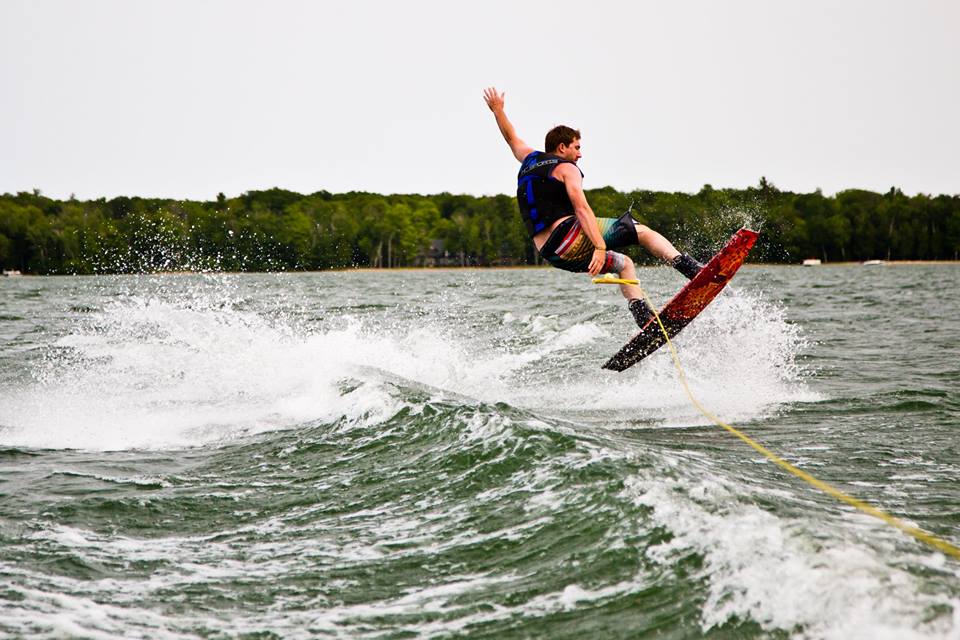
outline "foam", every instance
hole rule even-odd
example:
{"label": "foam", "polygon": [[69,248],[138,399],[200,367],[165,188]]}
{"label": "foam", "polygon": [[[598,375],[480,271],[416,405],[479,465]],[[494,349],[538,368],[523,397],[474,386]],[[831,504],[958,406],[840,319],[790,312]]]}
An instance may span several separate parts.
{"label": "foam", "polygon": [[[419,405],[396,387],[410,383],[475,402],[506,403],[556,419],[589,412],[616,426],[613,414],[670,425],[706,424],[684,395],[665,349],[623,374],[600,371],[599,364],[625,340],[619,321],[613,326],[594,318],[562,323],[557,316],[506,312],[489,334],[468,332],[457,322],[412,311],[359,317],[344,313],[328,315],[320,326],[305,326],[293,312],[255,312],[217,292],[191,291],[177,295],[132,295],[105,305],[102,311],[90,313],[51,344],[33,383],[0,392],[0,443],[12,446],[106,450],[190,447],[306,424],[370,425],[387,419],[402,408],[417,410]],[[741,421],[766,417],[784,403],[819,400],[804,384],[804,373],[793,361],[804,344],[799,329],[785,321],[783,310],[758,295],[727,290],[677,340],[684,368],[695,394],[704,404],[728,420]]]}
{"label": "foam", "polygon": [[332,421],[344,417],[360,421],[381,421],[398,410],[398,404],[382,389],[361,382],[362,389],[343,394],[337,385],[349,370],[338,365],[338,354],[349,361],[351,345],[359,342],[355,328],[303,337],[282,323],[273,323],[254,313],[139,299],[130,303],[113,305],[87,325],[54,343],[56,357],[49,357],[33,385],[6,393],[0,422],[8,426],[0,434],[0,441],[7,445],[43,448],[73,448],[103,450],[191,446],[319,420]]}
{"label": "foam", "polygon": [[[820,401],[822,396],[810,390],[806,384],[807,372],[795,363],[795,357],[806,345],[800,329],[786,322],[783,307],[765,301],[760,294],[727,290],[675,340],[684,372],[695,397],[717,414],[730,421],[749,421],[769,416],[786,403]],[[669,349],[665,347],[624,373],[596,371],[593,376],[561,381],[550,401],[557,411],[619,412],[631,421],[640,417],[667,427],[710,424],[691,404],[679,382]],[[597,366],[626,340],[622,336],[608,335],[603,342],[592,344]]]}
{"label": "foam", "polygon": [[[915,639],[958,637],[957,604],[945,596],[927,593],[916,577],[883,561],[884,553],[860,542],[864,535],[845,535],[849,526],[868,528],[872,541],[884,544],[884,536],[895,535],[867,518],[854,516],[835,524],[823,518],[815,525],[832,530],[828,539],[807,530],[810,521],[787,521],[742,500],[754,485],[743,483],[729,488],[725,481],[684,478],[669,480],[660,475],[655,479],[631,478],[624,493],[637,503],[651,507],[654,520],[674,534],[670,541],[647,549],[647,557],[667,565],[692,552],[702,555],[708,592],[700,619],[705,633],[729,621],[751,619],[767,631],[786,630],[801,638],[850,639],[898,638]],[[930,615],[933,609],[944,605],[953,609],[952,619]]]}

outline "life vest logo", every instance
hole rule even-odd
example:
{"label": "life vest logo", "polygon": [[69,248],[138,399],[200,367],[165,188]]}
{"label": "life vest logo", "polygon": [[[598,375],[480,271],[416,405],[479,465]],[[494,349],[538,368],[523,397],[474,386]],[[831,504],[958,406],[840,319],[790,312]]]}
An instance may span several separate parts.
{"label": "life vest logo", "polygon": [[521,172],[521,176],[525,175],[539,168],[547,165],[556,164],[559,162],[559,159],[554,158],[552,159],[543,160],[527,167]]}

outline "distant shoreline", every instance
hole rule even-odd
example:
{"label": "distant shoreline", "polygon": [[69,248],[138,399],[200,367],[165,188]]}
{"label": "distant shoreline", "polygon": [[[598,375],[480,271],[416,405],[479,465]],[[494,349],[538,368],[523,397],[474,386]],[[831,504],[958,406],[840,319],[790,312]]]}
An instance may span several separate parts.
{"label": "distant shoreline", "polygon": [[[258,271],[167,271],[132,273],[78,274],[33,274],[29,273],[0,276],[0,280],[8,278],[33,277],[70,277],[81,276],[86,277],[111,276],[206,275],[212,274],[221,275],[300,273],[392,272],[405,272],[409,271],[426,272],[460,271],[473,270],[477,271],[554,269],[549,264],[541,265],[458,266],[424,267],[394,267],[390,268],[356,267],[320,270]],[[867,266],[872,267],[901,266],[913,266],[960,265],[960,260],[934,260],[930,261],[916,260],[885,260],[880,263],[867,265],[862,262],[831,262],[814,265],[803,265],[799,263],[745,263],[742,268],[772,267],[790,267],[807,268]],[[666,265],[636,265],[641,269],[661,268]]]}
{"label": "distant shoreline", "polygon": [[[325,270],[321,271],[304,271],[303,273],[345,272],[351,271],[362,272],[409,271],[440,271],[463,270],[509,270],[532,269],[554,269],[549,263],[542,265],[511,265],[489,266],[454,266],[432,267],[405,267],[383,268],[363,267]],[[934,260],[930,261],[916,260],[884,260],[881,264],[866,265],[862,262],[849,261],[845,262],[829,262],[813,266],[820,267],[851,266],[880,266],[927,265],[960,265],[960,260]],[[774,263],[745,263],[742,268],[761,267],[799,267],[814,268],[798,263]],[[636,265],[638,269],[645,268],[659,268],[666,265]]]}
{"label": "distant shoreline", "polygon": [[[960,264],[960,260],[883,260],[877,264],[866,264],[860,261],[832,262],[823,262],[818,265],[805,265],[794,263],[781,265],[784,266],[809,266],[814,267],[821,266],[825,267],[834,266],[891,266],[914,265],[955,265]],[[777,263],[761,263],[756,266],[772,266]]]}

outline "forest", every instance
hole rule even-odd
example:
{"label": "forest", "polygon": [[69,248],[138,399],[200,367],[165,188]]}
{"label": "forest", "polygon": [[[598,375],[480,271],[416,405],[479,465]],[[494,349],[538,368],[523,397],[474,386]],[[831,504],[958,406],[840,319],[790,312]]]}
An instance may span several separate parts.
{"label": "forest", "polygon": [[[97,274],[178,271],[269,271],[412,267],[533,265],[540,262],[524,232],[514,196],[428,195],[385,195],[363,192],[302,194],[277,188],[203,201],[126,197],[80,201],[50,199],[37,191],[0,195],[0,267],[33,274]],[[718,190],[706,184],[698,193],[675,193],[638,190],[623,193],[609,187],[586,191],[595,215],[614,218],[629,210],[634,218],[666,235],[677,247],[700,258],[708,258],[734,230],[744,225],[761,231],[761,238],[751,257],[754,262],[793,263],[812,257],[825,261],[904,260],[957,260],[960,255],[960,195],[906,195],[895,187],[884,193],[853,189],[830,195],[781,191],[764,177],[755,188]],[[650,257],[634,248],[628,252],[642,264],[650,262]]]}

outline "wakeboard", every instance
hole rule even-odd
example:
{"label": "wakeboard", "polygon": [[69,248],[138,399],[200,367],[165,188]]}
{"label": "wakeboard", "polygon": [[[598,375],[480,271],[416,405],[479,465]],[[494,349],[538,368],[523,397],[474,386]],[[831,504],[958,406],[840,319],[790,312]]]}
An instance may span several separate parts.
{"label": "wakeboard", "polygon": [[[658,312],[670,339],[674,337],[702,311],[720,292],[740,267],[756,241],[758,233],[749,229],[742,228],[736,232],[722,249]],[[634,337],[603,365],[604,369],[622,371],[632,366],[661,347],[667,341],[655,317],[649,321]]]}

